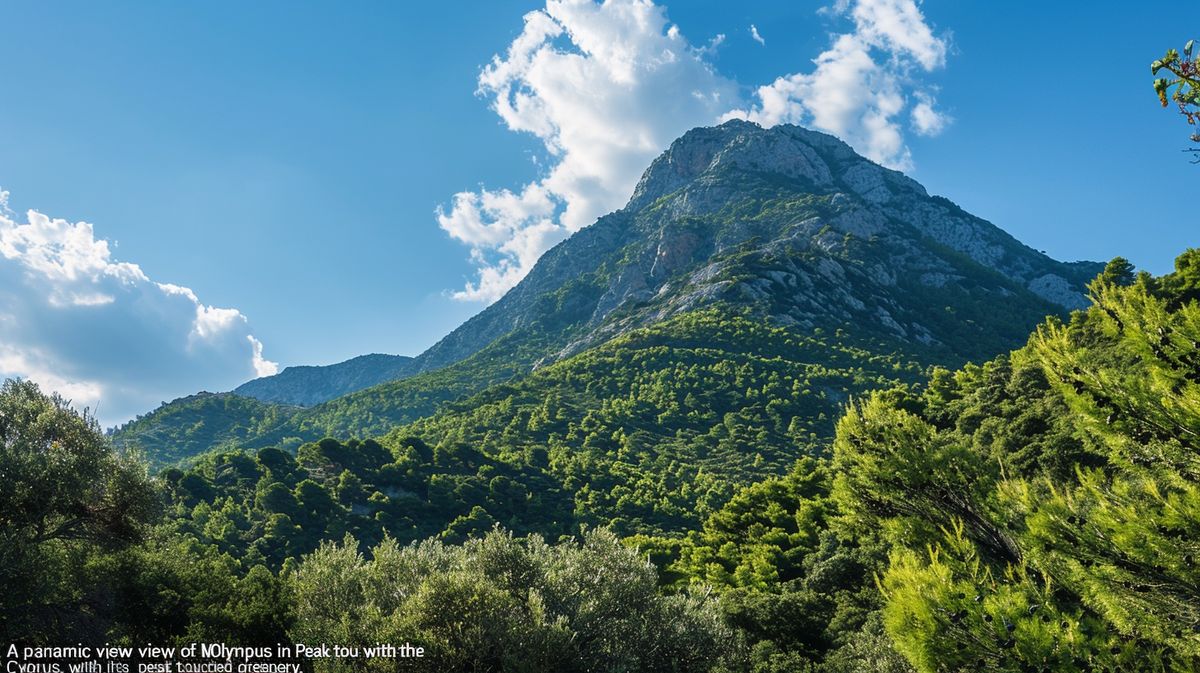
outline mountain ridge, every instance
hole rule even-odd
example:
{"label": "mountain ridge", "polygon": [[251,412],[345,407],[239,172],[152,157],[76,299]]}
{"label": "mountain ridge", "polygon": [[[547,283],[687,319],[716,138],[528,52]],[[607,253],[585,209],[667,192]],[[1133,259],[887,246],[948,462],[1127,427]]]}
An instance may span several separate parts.
{"label": "mountain ridge", "polygon": [[[684,313],[717,307],[803,333],[838,331],[928,365],[956,366],[1016,347],[1045,316],[1086,305],[1082,287],[1102,268],[1098,263],[1061,263],[1024,245],[991,223],[967,213],[946,198],[931,196],[912,178],[874,164],[834,137],[787,124],[766,129],[748,122],[733,121],[687,132],[648,166],[626,207],[602,217],[549,250],[517,286],[416,357],[399,363],[399,377],[285,416],[261,441],[305,441],[331,435],[378,433],[432,413],[438,405],[595,347],[634,329],[648,327]],[[299,368],[292,378],[329,371]]]}
{"label": "mountain ridge", "polygon": [[[848,193],[870,205],[865,216],[860,213],[829,222],[844,233],[871,235],[881,215],[907,224],[931,240],[1011,279],[1044,300],[1067,310],[1087,305],[1082,286],[1102,268],[1091,262],[1061,263],[1024,245],[995,225],[970,215],[944,197],[930,197],[920,184],[900,173],[879,166],[856,154],[848,145],[832,136],[786,124],[765,129],[748,121],[732,120],[719,126],[693,129],[676,141],[646,169],[626,207],[604,216],[545,253],[524,280],[499,299],[417,357],[423,370],[462,360],[496,338],[535,321],[536,305],[547,291],[580,277],[577,261],[591,252],[625,244],[622,234],[634,212],[652,207],[654,202],[690,185],[700,186],[672,203],[674,219],[710,210],[714,204],[727,202],[730,194],[718,188],[722,169],[732,166],[742,171],[768,173],[805,181],[831,194]],[[687,241],[663,238],[651,267],[641,277],[618,278],[594,304],[585,324],[596,326],[623,302],[653,295],[651,280],[667,276],[681,259],[687,257]]]}
{"label": "mountain ridge", "polygon": [[411,375],[414,357],[374,353],[359,356],[329,365],[306,365],[290,366],[276,374],[251,380],[233,389],[233,394],[269,402],[300,406],[311,406],[364,388]]}

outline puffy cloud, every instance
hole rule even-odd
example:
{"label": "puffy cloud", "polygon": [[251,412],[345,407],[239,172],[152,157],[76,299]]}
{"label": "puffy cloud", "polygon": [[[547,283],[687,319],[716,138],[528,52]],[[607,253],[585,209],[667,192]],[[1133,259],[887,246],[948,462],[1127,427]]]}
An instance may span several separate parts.
{"label": "puffy cloud", "polygon": [[[933,34],[914,0],[844,0],[832,7],[829,13],[851,17],[855,31],[834,36],[831,47],[814,59],[814,71],[783,76],[757,90],[758,104],[726,115],[752,120],[767,126],[782,123],[805,124],[837,135],[872,160],[902,170],[912,169],[911,153],[905,143],[899,115],[908,103],[905,92],[913,83],[913,72],[930,72],[945,65],[947,42]],[[936,135],[950,119],[935,110],[932,95],[922,92],[912,113],[912,124],[919,134]]]}
{"label": "puffy cloud", "polygon": [[261,343],[251,334],[245,317],[238,310],[204,305],[189,288],[153,281],[135,264],[114,260],[107,240],[97,238],[91,223],[73,223],[30,210],[22,220],[8,208],[8,194],[0,191],[0,376],[28,378],[71,399],[78,407],[91,407],[101,421],[109,425],[156,406],[158,402],[201,389],[226,389],[246,379],[276,372],[277,366],[263,357]]}
{"label": "puffy cloud", "polygon": [[497,55],[479,76],[479,90],[510,130],[534,134],[553,160],[546,175],[516,191],[484,189],[456,194],[449,206],[437,210],[438,224],[455,239],[469,245],[480,277],[454,296],[461,299],[493,301],[520,280],[543,252],[568,235],[626,202],[643,170],[656,155],[686,129],[713,123],[738,100],[737,84],[717,74],[703,56],[722,42],[719,35],[704,48],[695,48],[666,17],[665,9],[645,0],[610,0],[600,5],[590,0],[550,0],[544,9],[526,14],[523,29],[504,55]]}
{"label": "puffy cloud", "polygon": [[758,30],[755,24],[751,24],[749,29],[752,39],[760,44],[760,45],[765,46],[766,44],[765,39],[761,35]]}
{"label": "puffy cloud", "polygon": [[920,91],[916,96],[918,102],[913,108],[911,114],[913,128],[919,135],[928,136],[937,136],[952,121],[951,117],[939,111],[934,108],[935,103],[930,95]]}
{"label": "puffy cloud", "polygon": [[866,43],[883,49],[898,57],[908,56],[916,59],[926,71],[944,66],[947,49],[946,42],[934,36],[914,0],[859,0],[853,4],[850,12],[856,24],[857,33]]}
{"label": "puffy cloud", "polygon": [[716,53],[718,49],[726,40],[726,34],[720,33],[709,40],[708,44],[704,47],[698,50],[700,54],[705,56]]}
{"label": "puffy cloud", "polygon": [[[668,19],[664,8],[648,0],[548,0],[545,8],[525,14],[523,29],[504,54],[495,56],[479,75],[478,90],[510,130],[532,134],[540,140],[550,159],[544,176],[515,190],[482,188],[457,194],[436,212],[440,227],[468,247],[479,276],[453,297],[464,300],[493,301],[522,279],[543,252],[599,216],[623,206],[649,162],[686,130],[737,116],[763,124],[798,123],[838,135],[868,157],[895,168],[911,168],[911,154],[904,141],[903,118],[917,74],[944,66],[948,45],[930,29],[914,0],[840,0],[827,13],[853,24],[853,31],[835,36],[810,72],[786,75],[756,90],[752,100],[742,100],[737,83],[719,74],[707,60],[725,38],[718,34],[704,47],[694,47]],[[911,128],[920,134],[936,135],[950,120],[936,110],[932,96],[924,92],[910,112]],[[755,25],[750,26],[752,38],[765,44]]]}

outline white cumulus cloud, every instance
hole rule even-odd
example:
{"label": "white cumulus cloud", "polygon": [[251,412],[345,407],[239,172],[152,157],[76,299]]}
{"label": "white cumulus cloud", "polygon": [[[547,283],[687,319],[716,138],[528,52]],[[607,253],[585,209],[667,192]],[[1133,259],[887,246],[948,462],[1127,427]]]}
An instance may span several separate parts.
{"label": "white cumulus cloud", "polygon": [[766,44],[765,39],[761,35],[758,30],[756,24],[751,24],[749,29],[752,39],[760,44],[760,45],[765,46]]}
{"label": "white cumulus cloud", "polygon": [[246,318],[238,310],[204,305],[189,288],[153,281],[135,264],[114,260],[107,240],[97,237],[91,224],[57,219],[31,209],[22,219],[8,208],[8,194],[0,191],[0,376],[27,378],[72,400],[79,407],[90,407],[104,424],[122,421],[165,400],[202,389],[223,390],[252,377],[275,373],[277,366],[263,357],[261,343],[250,333]]}
{"label": "white cumulus cloud", "polygon": [[[905,143],[901,115],[910,101],[906,91],[912,87],[915,73],[932,71],[944,67],[948,46],[945,39],[935,36],[914,0],[861,0],[838,2],[829,13],[850,17],[855,30],[834,36],[830,47],[814,59],[814,70],[782,76],[757,90],[758,103],[732,112],[728,116],[748,119],[767,126],[782,123],[798,123],[835,134],[868,157],[884,165],[903,170],[912,169],[911,152]],[[921,92],[912,114],[913,127],[922,135],[934,135],[942,130],[949,119],[937,111],[931,93]]]}
{"label": "white cumulus cloud", "polygon": [[[542,144],[549,159],[544,176],[518,188],[486,188],[458,193],[435,213],[442,230],[468,246],[479,276],[453,295],[456,299],[492,302],[521,280],[542,254],[565,237],[624,204],[649,162],[687,129],[742,117],[765,125],[796,123],[837,135],[871,159],[899,169],[912,168],[911,154],[904,139],[906,109],[913,132],[934,136],[949,122],[927,88],[921,88],[918,76],[944,66],[948,43],[934,34],[914,0],[841,0],[825,12],[853,29],[833,36],[830,47],[814,59],[812,69],[781,76],[744,99],[738,83],[718,73],[708,59],[725,37],[717,34],[701,47],[694,46],[668,18],[665,8],[649,0],[547,0],[545,8],[525,14],[522,33],[480,72],[478,89],[509,130],[533,134]],[[750,26],[752,38],[765,45],[756,25]]]}
{"label": "white cumulus cloud", "polygon": [[937,136],[952,120],[948,115],[935,109],[935,103],[929,94],[919,91],[916,95],[917,103],[913,108],[911,114],[913,128],[919,135],[928,136]]}
{"label": "white cumulus cloud", "polygon": [[613,0],[600,4],[587,0],[549,0],[545,8],[526,14],[524,28],[505,54],[496,56],[480,73],[479,90],[510,130],[534,134],[551,157],[552,165],[542,178],[515,191],[484,189],[456,194],[448,208],[437,210],[438,224],[453,237],[469,246],[480,277],[454,296],[461,299],[493,301],[520,280],[547,248],[627,201],[642,171],[657,154],[686,129],[712,123],[739,100],[736,83],[718,75],[703,55],[721,43],[720,35],[704,48],[694,47],[667,18],[664,8],[647,1]]}

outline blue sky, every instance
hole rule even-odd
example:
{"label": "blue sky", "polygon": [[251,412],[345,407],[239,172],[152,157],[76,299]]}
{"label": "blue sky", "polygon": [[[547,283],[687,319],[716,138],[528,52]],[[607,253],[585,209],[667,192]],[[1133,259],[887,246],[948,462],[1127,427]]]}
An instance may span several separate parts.
{"label": "blue sky", "polygon": [[[323,364],[370,352],[416,354],[474,313],[523,272],[538,252],[612,205],[646,160],[681,129],[734,110],[765,121],[813,121],[814,60],[847,34],[866,44],[878,67],[873,82],[893,89],[906,107],[890,119],[901,145],[848,126],[849,140],[1025,242],[1060,259],[1107,259],[1119,254],[1156,273],[1167,272],[1176,253],[1197,243],[1197,224],[1160,205],[1194,191],[1200,172],[1182,152],[1189,131],[1177,114],[1157,107],[1147,63],[1200,33],[1200,7],[1175,6],[1173,18],[1125,2],[993,3],[927,0],[919,5],[920,23],[877,38],[858,13],[862,7],[911,5],[911,0],[857,0],[822,9],[828,2],[665,2],[645,15],[667,17],[632,46],[636,56],[673,48],[684,61],[634,83],[630,100],[620,100],[620,81],[569,83],[615,87],[598,113],[645,133],[638,147],[595,152],[601,128],[570,123],[571,103],[544,115],[498,114],[493,105],[545,74],[505,56],[539,2],[417,3],[45,3],[16,0],[0,5],[0,21],[14,41],[0,70],[7,100],[0,108],[0,188],[9,191],[10,225],[31,225],[19,251],[1,258],[0,317],[0,372],[32,377],[99,406],[102,420],[115,421],[197,388],[227,389],[275,364]],[[545,22],[565,34],[540,36],[549,53],[587,53],[586,31],[627,33],[614,12],[583,5]],[[49,271],[27,260],[54,236],[86,238],[93,263],[86,283],[60,262]],[[788,91],[805,90],[783,110],[770,111],[756,89],[792,75]],[[919,129],[910,111],[927,99],[938,128]],[[720,95],[720,100],[673,104],[694,89]],[[481,71],[498,53],[504,63],[481,88]],[[49,217],[45,223],[27,220],[30,208]],[[552,126],[537,132],[513,130],[522,124]],[[514,196],[489,211],[488,197]],[[114,270],[118,262],[137,265],[138,273]],[[491,287],[479,269],[497,272]]]}

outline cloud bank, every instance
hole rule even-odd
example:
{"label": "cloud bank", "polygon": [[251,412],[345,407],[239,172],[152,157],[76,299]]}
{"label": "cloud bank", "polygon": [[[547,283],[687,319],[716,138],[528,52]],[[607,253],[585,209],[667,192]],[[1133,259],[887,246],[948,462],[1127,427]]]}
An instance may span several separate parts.
{"label": "cloud bank", "polygon": [[204,305],[189,288],[153,281],[135,264],[113,260],[107,240],[97,238],[91,223],[73,223],[31,210],[22,219],[8,208],[8,192],[0,192],[0,376],[26,378],[71,400],[78,408],[90,407],[104,425],[120,422],[177,396],[202,389],[225,390],[249,378],[276,373],[277,366],[263,357],[262,344],[250,333],[246,318],[238,310]]}
{"label": "cloud bank", "polygon": [[[646,0],[548,0],[545,8],[525,14],[522,33],[480,73],[477,90],[511,131],[532,134],[541,142],[550,160],[544,177],[517,188],[483,189],[459,192],[435,213],[441,229],[468,247],[478,275],[453,297],[491,303],[519,281],[547,249],[600,216],[624,205],[646,165],[672,141],[690,128],[737,117],[764,124],[795,123],[833,133],[873,160],[900,169],[912,168],[911,153],[904,142],[906,110],[909,128],[920,135],[936,135],[950,120],[937,110],[933,89],[921,86],[917,76],[943,67],[948,45],[932,31],[914,0],[843,0],[822,12],[853,28],[832,38],[830,47],[814,59],[812,69],[782,76],[745,98],[738,83],[718,73],[708,59],[723,41],[723,34],[696,48],[668,19],[665,7]],[[752,39],[765,43],[752,25]]]}
{"label": "cloud bank", "polygon": [[[909,171],[913,166],[911,153],[904,140],[904,129],[899,117],[911,101],[907,92],[915,86],[914,73],[935,71],[945,65],[947,42],[935,36],[913,0],[859,0],[852,5],[846,0],[826,11],[851,18],[855,30],[834,36],[832,46],[814,59],[814,71],[787,75],[757,89],[757,104],[730,112],[725,118],[743,118],[768,126],[784,123],[804,124],[836,135],[869,158],[890,167]],[[949,120],[936,110],[933,92],[917,87],[910,96],[918,102],[911,112],[913,129],[923,135],[934,135],[942,130]]]}
{"label": "cloud bank", "polygon": [[[479,279],[454,296],[461,299],[493,301],[523,277],[542,252],[628,199],[644,166],[684,129],[711,123],[738,100],[737,84],[718,75],[704,59],[705,49],[693,47],[667,19],[665,9],[648,2],[612,1],[599,5],[587,0],[550,0],[545,8],[525,15],[524,28],[503,56],[497,55],[479,76],[479,90],[510,130],[531,133],[541,141],[553,164],[543,178],[514,191],[485,189],[455,194],[449,209],[438,208],[438,224],[455,239],[467,244],[479,269]],[[719,37],[705,50],[720,45]]]}

